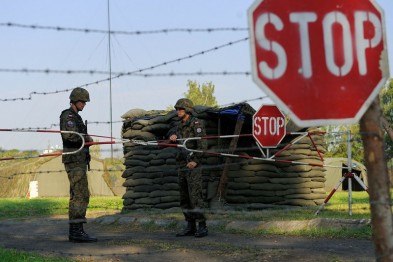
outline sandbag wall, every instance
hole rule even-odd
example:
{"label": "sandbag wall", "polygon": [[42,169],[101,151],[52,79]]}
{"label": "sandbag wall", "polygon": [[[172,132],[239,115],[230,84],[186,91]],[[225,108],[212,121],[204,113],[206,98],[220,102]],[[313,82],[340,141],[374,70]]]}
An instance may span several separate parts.
{"label": "sandbag wall", "polygon": [[[303,138],[288,149],[282,152],[276,157],[277,162],[273,164],[258,160],[244,161],[241,165],[231,167],[228,174],[229,180],[226,200],[230,203],[254,203],[273,204],[303,206],[321,205],[325,197],[324,182],[326,181],[324,168],[317,165],[322,165],[321,156],[325,153],[323,136],[319,135],[312,135],[315,146],[308,137]],[[302,165],[280,162],[280,160],[285,160],[311,163],[316,165]],[[278,150],[286,145],[285,141]],[[316,151],[315,145],[319,149]]]}
{"label": "sandbag wall", "polygon": [[[306,206],[320,204],[325,197],[324,185],[325,177],[324,169],[317,166],[272,162],[234,158],[229,166],[226,200],[229,204],[248,204],[252,203]],[[179,197],[177,179],[176,148],[138,145],[127,142],[124,146],[125,170],[122,176],[126,179],[123,185],[127,190],[123,197],[125,210],[131,210],[143,208],[159,208],[164,209],[179,206]],[[124,139],[155,140],[167,139],[169,134],[176,126],[179,120],[174,111],[166,114],[149,116],[140,111],[138,115],[133,114],[124,121],[122,135]],[[218,183],[223,170],[223,164],[226,158],[206,156],[203,161],[203,178],[204,196],[207,202],[215,196]],[[305,137],[275,158],[279,160],[290,160],[323,164],[319,155],[309,137]],[[209,114],[203,109],[197,116],[205,122],[207,135],[232,134],[236,123],[236,117],[224,119],[218,114]],[[239,141],[239,149],[236,153],[258,156],[261,155],[251,137],[248,141]],[[213,139],[208,141],[208,150],[227,152],[230,140],[219,140]],[[321,154],[324,154],[324,140],[322,136],[314,134],[312,137]],[[246,118],[242,133],[251,133],[252,123],[252,111]],[[292,141],[296,137],[289,137],[282,142],[281,148]],[[250,144],[254,145],[255,149],[250,149]]]}
{"label": "sandbag wall", "polygon": [[[179,191],[177,173],[176,159],[177,148],[138,145],[131,143],[126,143],[124,146],[125,170],[122,177],[126,179],[123,185],[127,189],[123,197],[124,210],[131,210],[143,208],[156,208],[165,209],[179,206]],[[176,126],[179,120],[175,111],[171,112],[165,115],[154,116],[144,115],[146,112],[139,110],[129,110],[129,119],[124,121],[122,133],[122,137],[126,139],[134,139],[147,141],[168,139],[168,135]],[[221,160],[217,157],[205,157],[202,162],[205,169],[203,172],[204,184],[204,195],[207,196],[207,184],[215,179],[219,177],[221,168],[215,167]],[[217,135],[218,126],[216,120],[207,119],[207,114],[199,114],[198,117],[204,120],[206,128],[207,135]],[[213,139],[208,141],[208,149],[213,150],[217,147],[218,141]],[[138,115],[134,115],[137,111]]]}

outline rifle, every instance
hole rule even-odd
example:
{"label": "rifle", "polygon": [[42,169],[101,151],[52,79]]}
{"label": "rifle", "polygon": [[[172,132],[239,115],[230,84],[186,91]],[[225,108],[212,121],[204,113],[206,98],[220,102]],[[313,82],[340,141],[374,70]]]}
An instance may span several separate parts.
{"label": "rifle", "polygon": [[[90,160],[91,162],[90,148],[89,146],[85,146],[85,150],[84,148],[86,155],[86,162],[88,170],[89,172],[90,170]],[[85,120],[86,131],[86,135],[88,135],[87,126],[87,120]]]}

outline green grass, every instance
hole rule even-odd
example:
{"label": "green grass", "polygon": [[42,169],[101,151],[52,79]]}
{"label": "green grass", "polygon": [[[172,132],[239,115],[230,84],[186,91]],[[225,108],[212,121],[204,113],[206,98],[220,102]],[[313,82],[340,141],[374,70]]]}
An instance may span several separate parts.
{"label": "green grass", "polygon": [[[274,209],[258,210],[253,211],[237,210],[220,211],[216,210],[208,210],[209,219],[230,220],[278,221],[283,220],[308,220],[318,217],[329,218],[352,219],[366,219],[370,218],[369,198],[367,192],[353,192],[352,217],[348,213],[348,194],[345,192],[337,192],[317,217],[314,214],[318,207],[301,207],[290,209],[285,209],[278,206]],[[37,216],[64,215],[68,213],[68,198],[63,197],[59,198],[39,198],[30,200],[22,198],[0,198],[0,219],[11,218],[19,218]],[[88,212],[103,211],[120,212],[122,208],[122,201],[121,197],[91,197]],[[135,216],[142,215],[153,218],[170,219],[182,219],[181,214],[164,212],[153,210],[145,210],[141,211],[131,211]]]}
{"label": "green grass", "polygon": [[24,252],[12,249],[5,249],[0,247],[0,262],[9,262],[13,261],[24,262],[67,262],[74,261],[68,259],[49,256],[45,256],[32,252]]}
{"label": "green grass", "polygon": [[[30,200],[21,198],[6,198],[0,199],[0,219],[15,218],[22,218],[26,217],[60,215],[64,215],[68,213],[68,198],[63,197],[61,198],[39,198]],[[119,197],[92,197],[88,209],[89,212],[93,211],[116,211],[120,212],[122,205],[122,199]]]}

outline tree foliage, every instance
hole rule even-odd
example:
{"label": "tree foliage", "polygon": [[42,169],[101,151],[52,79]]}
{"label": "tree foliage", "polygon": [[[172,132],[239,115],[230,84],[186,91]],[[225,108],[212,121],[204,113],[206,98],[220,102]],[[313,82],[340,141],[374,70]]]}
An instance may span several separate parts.
{"label": "tree foliage", "polygon": [[[381,92],[380,96],[381,102],[381,106],[384,116],[388,122],[392,125],[393,125],[393,79],[390,79],[386,85]],[[393,157],[393,142],[386,133],[385,138],[385,143],[386,151],[388,159],[392,159]]]}
{"label": "tree foliage", "polygon": [[205,106],[216,107],[218,104],[215,96],[214,95],[215,87],[213,83],[211,82],[207,82],[200,84],[196,81],[188,80],[187,87],[188,85],[188,90],[184,95],[184,96],[192,101],[193,101],[194,105],[201,105]]}
{"label": "tree foliage", "polygon": [[359,126],[357,123],[356,125],[344,126],[328,126],[324,128],[327,132],[326,136],[327,148],[327,152],[324,157],[339,157],[348,158],[348,131],[350,131],[351,137],[350,143],[352,159],[353,159],[359,162],[364,162],[363,158],[364,158],[363,146],[359,130]]}

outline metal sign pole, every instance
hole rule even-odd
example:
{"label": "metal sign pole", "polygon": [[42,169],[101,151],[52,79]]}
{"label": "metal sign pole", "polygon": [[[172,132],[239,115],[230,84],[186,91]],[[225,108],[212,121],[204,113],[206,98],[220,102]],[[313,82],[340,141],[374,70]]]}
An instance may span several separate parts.
{"label": "metal sign pole", "polygon": [[[352,174],[352,161],[351,142],[351,131],[352,130],[348,129],[347,140],[347,157],[348,173]],[[352,181],[351,176],[348,176],[348,203],[349,215],[352,216]]]}

